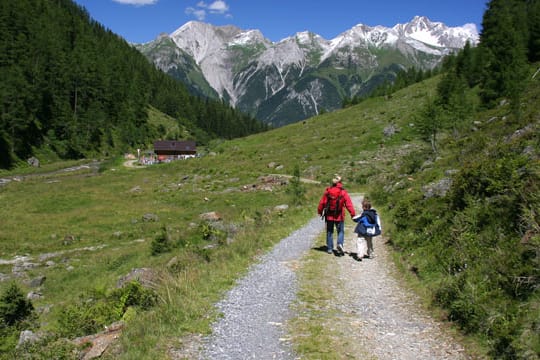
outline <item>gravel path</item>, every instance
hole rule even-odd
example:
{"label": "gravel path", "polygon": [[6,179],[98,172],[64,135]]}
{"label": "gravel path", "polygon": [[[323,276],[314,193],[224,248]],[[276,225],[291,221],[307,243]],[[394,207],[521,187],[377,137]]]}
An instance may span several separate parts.
{"label": "gravel path", "polygon": [[5,185],[13,181],[18,182],[33,178],[41,177],[45,177],[61,173],[68,173],[77,171],[90,169],[94,175],[98,173],[101,162],[97,161],[92,161],[91,163],[73,166],[73,167],[66,168],[44,173],[34,173],[23,175],[13,175],[4,178],[0,178],[0,186]]}
{"label": "gravel path", "polygon": [[289,310],[291,303],[296,299],[297,283],[294,269],[298,266],[299,261],[304,253],[311,248],[322,227],[321,218],[315,218],[302,228],[294,232],[274,247],[272,251],[264,256],[249,272],[247,276],[240,280],[235,288],[230,291],[224,300],[217,304],[219,310],[223,313],[223,317],[213,326],[213,336],[205,340],[203,359],[285,359],[295,359],[283,325],[292,315]]}
{"label": "gravel path", "polygon": [[[328,254],[328,261],[334,263],[336,283],[332,290],[335,294],[335,305],[339,310],[329,322],[338,328],[348,346],[347,358],[361,358],[386,359],[414,360],[431,359],[467,359],[463,348],[449,337],[442,326],[422,311],[417,299],[401,287],[392,274],[395,269],[380,236],[374,243],[376,258],[359,261],[350,256],[336,257]],[[292,317],[289,306],[295,300],[298,286],[295,270],[301,263],[303,255],[314,246],[315,240],[324,230],[324,223],[318,218],[314,218],[306,225],[281,241],[272,251],[263,256],[217,306],[224,316],[213,325],[213,335],[202,340],[200,359],[300,359],[294,353],[284,326],[285,322]],[[352,222],[347,220],[345,252],[355,252],[353,241]],[[352,196],[356,209],[360,209],[361,196]]]}
{"label": "gravel path", "polygon": [[[418,298],[399,283],[393,273],[397,271],[391,258],[390,251],[384,243],[384,238],[377,236],[374,240],[375,258],[358,261],[349,256],[335,259],[340,286],[334,290],[336,302],[341,314],[338,322],[358,354],[363,351],[376,359],[387,360],[398,359],[402,360],[469,359],[463,347],[453,339],[444,328],[445,324],[434,320],[423,309]],[[356,244],[349,240],[345,245],[345,252],[356,252]],[[353,225],[349,225],[348,234],[353,234]],[[361,200],[356,199],[355,203],[360,203]]]}

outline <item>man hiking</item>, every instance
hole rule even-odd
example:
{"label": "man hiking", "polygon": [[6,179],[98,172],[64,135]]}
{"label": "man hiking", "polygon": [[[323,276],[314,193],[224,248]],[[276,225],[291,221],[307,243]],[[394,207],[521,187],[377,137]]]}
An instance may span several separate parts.
{"label": "man hiking", "polygon": [[355,215],[355,211],[354,206],[347,191],[343,187],[341,177],[336,174],[332,180],[332,186],[327,188],[326,189],[318,205],[318,215],[325,217],[327,234],[326,238],[327,250],[329,254],[333,253],[333,241],[334,227],[337,232],[337,248],[339,255],[343,255],[344,239],[344,229],[345,207],[349,213],[352,219]]}

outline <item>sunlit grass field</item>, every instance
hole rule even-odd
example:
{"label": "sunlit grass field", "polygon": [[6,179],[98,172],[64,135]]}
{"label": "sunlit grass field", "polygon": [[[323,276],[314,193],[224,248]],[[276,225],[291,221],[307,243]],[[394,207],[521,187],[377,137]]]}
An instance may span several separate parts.
{"label": "sunlit grass field", "polygon": [[[154,308],[131,317],[122,337],[123,349],[115,358],[164,358],[169,347],[179,346],[183,335],[208,332],[210,322],[217,316],[212,306],[257,257],[281,239],[316,215],[316,206],[324,188],[336,172],[342,175],[346,189],[355,192],[368,192],[409,150],[421,147],[411,126],[415,111],[434,90],[434,79],[396,93],[390,98],[370,99],[357,106],[326,114],[268,132],[230,141],[217,141],[199,150],[201,157],[167,164],[133,168],[125,167],[122,159],[103,162],[99,172],[82,170],[67,174],[38,176],[0,186],[0,273],[12,274],[12,259],[26,255],[30,264],[22,277],[13,279],[26,293],[31,291],[27,281],[40,275],[47,278],[39,290],[42,297],[32,302],[40,314],[39,321],[45,329],[56,331],[59,325],[57,320],[65,307],[114,289],[119,279],[135,268],[153,268],[158,275],[158,303]],[[272,174],[293,175],[295,167],[299,169],[300,177],[320,181],[320,184],[301,183],[306,196],[298,207],[285,182],[276,182],[269,188],[262,187],[262,177]],[[220,213],[225,234],[219,239],[207,238],[205,223],[199,216],[208,212]],[[170,251],[152,255],[152,242],[165,231],[172,246]],[[384,129],[391,125],[400,130],[392,136],[384,136]],[[275,210],[276,205],[289,204],[288,210]],[[0,282],[0,288],[5,288],[10,281]],[[12,176],[19,169],[1,176]]]}

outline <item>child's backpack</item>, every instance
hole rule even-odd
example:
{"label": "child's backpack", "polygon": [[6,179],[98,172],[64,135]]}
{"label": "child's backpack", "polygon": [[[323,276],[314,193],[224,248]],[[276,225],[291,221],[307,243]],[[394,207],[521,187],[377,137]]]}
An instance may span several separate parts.
{"label": "child's backpack", "polygon": [[323,212],[322,216],[325,217],[330,216],[334,217],[338,217],[342,211],[343,205],[344,200],[342,194],[342,190],[338,187],[334,187],[327,188],[326,195],[326,203]]}
{"label": "child's backpack", "polygon": [[354,220],[358,223],[354,231],[356,233],[361,236],[371,236],[369,237],[377,236],[381,234],[381,230],[379,225],[377,221],[377,212],[373,209],[365,210],[360,217]]}

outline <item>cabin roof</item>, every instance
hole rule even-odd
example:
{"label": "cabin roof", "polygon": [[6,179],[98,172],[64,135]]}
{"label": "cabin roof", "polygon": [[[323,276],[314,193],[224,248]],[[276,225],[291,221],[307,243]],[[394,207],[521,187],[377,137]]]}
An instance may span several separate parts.
{"label": "cabin roof", "polygon": [[192,152],[196,151],[196,141],[189,141],[167,140],[160,140],[154,142],[154,151],[158,152],[159,151]]}

